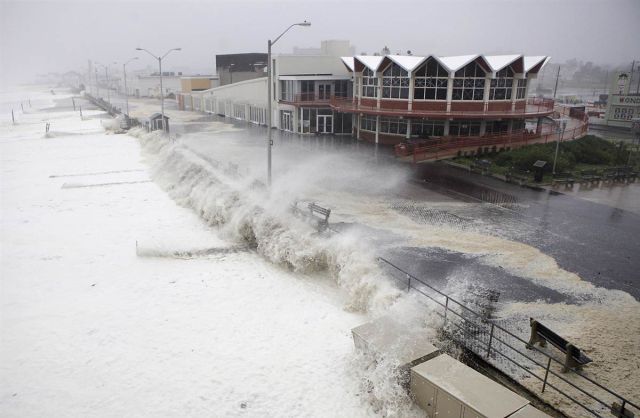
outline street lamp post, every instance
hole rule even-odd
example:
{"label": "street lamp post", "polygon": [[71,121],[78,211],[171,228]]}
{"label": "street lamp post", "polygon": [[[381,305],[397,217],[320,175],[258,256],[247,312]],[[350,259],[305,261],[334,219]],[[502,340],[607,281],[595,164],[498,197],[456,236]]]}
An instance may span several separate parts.
{"label": "street lamp post", "polygon": [[109,69],[109,64],[101,64],[96,62],[96,65],[100,65],[100,66],[104,67],[105,71],[107,95],[108,96],[107,101],[109,104],[110,105],[111,105],[110,98],[110,88]]}
{"label": "street lamp post", "polygon": [[124,63],[123,64],[123,73],[124,85],[124,89],[126,104],[126,110],[127,120],[129,117],[129,108],[128,93],[127,84],[126,69],[126,65],[133,61],[138,59],[138,57],[135,57]]}
{"label": "street lamp post", "polygon": [[158,60],[159,65],[160,83],[161,112],[163,129],[163,132],[166,132],[166,128],[164,112],[164,94],[162,76],[162,61],[170,52],[175,51],[181,51],[181,48],[173,48],[168,50],[165,54],[161,56],[157,56],[146,49],[142,48],[136,48],[136,50],[141,51],[145,51],[154,58]]}
{"label": "street lamp post", "polygon": [[268,94],[267,108],[268,130],[267,152],[268,168],[268,175],[267,182],[269,187],[271,186],[272,176],[272,147],[273,143],[272,138],[272,75],[272,67],[271,50],[273,45],[288,31],[295,26],[299,26],[308,27],[312,24],[306,20],[300,23],[295,23],[291,25],[284,31],[280,35],[276,37],[274,41],[268,40],[268,53],[267,72],[268,86],[267,90]]}
{"label": "street lamp post", "polygon": [[94,63],[94,69],[96,84],[96,98],[99,98],[99,91],[98,74],[98,69],[96,68],[95,61]]}
{"label": "street lamp post", "polygon": [[564,118],[562,118],[557,120],[558,124],[557,128],[557,132],[561,132],[560,136],[556,142],[556,145],[554,158],[552,170],[552,174],[555,175],[556,173],[556,164],[559,151],[559,145],[563,138],[565,131],[567,123],[567,120]]}

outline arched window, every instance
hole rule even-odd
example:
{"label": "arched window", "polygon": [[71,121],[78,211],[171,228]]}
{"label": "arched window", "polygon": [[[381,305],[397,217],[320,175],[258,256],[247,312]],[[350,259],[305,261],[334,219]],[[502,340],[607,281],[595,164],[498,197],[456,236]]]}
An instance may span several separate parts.
{"label": "arched window", "polygon": [[485,80],[485,71],[475,62],[469,64],[455,73],[455,77],[453,81],[453,89],[452,100],[483,100]]}
{"label": "arched window", "polygon": [[374,72],[370,68],[365,68],[363,72],[362,81],[362,97],[370,97],[375,98],[377,97],[377,93],[378,79]]}
{"label": "arched window", "polygon": [[513,83],[513,79],[514,73],[510,66],[509,66],[499,71],[498,71],[495,78],[491,80],[491,85],[490,89],[489,100],[511,100],[511,95]]}
{"label": "arched window", "polygon": [[403,99],[408,99],[409,85],[409,77],[408,72],[393,62],[383,73],[382,94],[382,98]]}
{"label": "arched window", "polygon": [[421,100],[446,100],[448,77],[448,73],[435,59],[431,58],[415,72],[414,99]]}

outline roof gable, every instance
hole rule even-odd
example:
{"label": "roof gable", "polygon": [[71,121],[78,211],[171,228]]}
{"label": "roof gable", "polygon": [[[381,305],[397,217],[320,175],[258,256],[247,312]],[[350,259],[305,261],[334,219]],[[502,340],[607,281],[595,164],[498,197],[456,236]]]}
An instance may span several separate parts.
{"label": "roof gable", "polygon": [[354,57],[354,66],[357,71],[362,71],[362,69],[359,69],[358,63],[359,63],[366,67],[375,72],[377,71],[380,64],[385,57],[379,56],[361,56],[363,55]]}

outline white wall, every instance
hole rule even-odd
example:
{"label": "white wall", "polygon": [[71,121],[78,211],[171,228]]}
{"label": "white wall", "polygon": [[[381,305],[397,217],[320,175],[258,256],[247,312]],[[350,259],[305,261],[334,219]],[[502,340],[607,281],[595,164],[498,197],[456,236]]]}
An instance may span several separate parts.
{"label": "white wall", "polygon": [[339,56],[309,56],[281,55],[276,57],[276,64],[275,73],[277,76],[282,75],[306,75],[325,74],[351,76]]}
{"label": "white wall", "polygon": [[[128,74],[127,79],[127,86],[130,95],[135,95],[138,88],[140,97],[160,97],[160,76],[136,76],[130,77]],[[181,88],[180,76],[163,76],[162,81],[165,92],[165,95],[171,93],[177,93]]]}

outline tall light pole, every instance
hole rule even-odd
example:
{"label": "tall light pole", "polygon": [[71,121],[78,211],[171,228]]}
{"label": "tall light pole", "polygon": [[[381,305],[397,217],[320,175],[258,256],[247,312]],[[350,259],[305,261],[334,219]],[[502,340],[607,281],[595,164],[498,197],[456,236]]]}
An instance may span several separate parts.
{"label": "tall light pole", "polygon": [[162,120],[163,132],[166,132],[166,128],[164,112],[164,94],[162,78],[162,61],[167,55],[173,51],[181,51],[181,48],[173,48],[168,50],[165,54],[161,56],[157,56],[146,49],[142,48],[136,48],[136,50],[141,51],[145,51],[154,58],[158,60],[159,65],[160,83],[161,112]]}
{"label": "tall light pole", "polygon": [[558,65],[558,68],[555,83],[553,94],[553,99],[555,99],[556,98],[556,94],[558,86],[560,71],[560,65]]}
{"label": "tall light pole", "polygon": [[[106,85],[108,100],[107,98],[107,102],[111,105],[110,98],[110,90],[109,69],[109,64],[101,64],[96,62],[96,65],[100,65],[100,66],[104,67],[105,71],[106,81],[107,85]],[[114,64],[116,64],[115,61]]]}
{"label": "tall light pole", "polygon": [[271,50],[273,45],[288,31],[295,26],[299,26],[308,27],[312,24],[306,20],[300,23],[295,23],[291,25],[284,31],[280,35],[276,37],[274,41],[268,40],[268,57],[267,68],[268,98],[267,103],[268,135],[267,148],[268,152],[267,156],[268,162],[268,177],[267,182],[269,187],[271,186],[272,174],[272,147],[273,143],[272,138],[272,75],[272,67]]}
{"label": "tall light pole", "polygon": [[556,129],[559,134],[560,132],[560,136],[557,141],[556,144],[554,159],[553,163],[552,174],[555,175],[556,173],[556,165],[559,149],[559,145],[563,138],[565,131],[567,123],[567,120],[564,118],[559,118],[561,119],[557,119],[558,124]]}
{"label": "tall light pole", "polygon": [[231,63],[230,65],[229,63],[229,70],[230,80],[230,84],[233,84],[232,71],[232,70],[235,65],[236,64]]}
{"label": "tall light pole", "polygon": [[96,84],[96,99],[100,98],[99,97],[99,91],[98,74],[98,70],[96,67],[96,63],[94,62],[93,64],[95,76]]}
{"label": "tall light pole", "polygon": [[128,119],[129,117],[129,110],[128,91],[127,86],[126,69],[126,65],[133,61],[138,59],[138,57],[135,57],[131,59],[123,64],[123,73],[124,85],[124,89],[126,104],[126,113]]}

